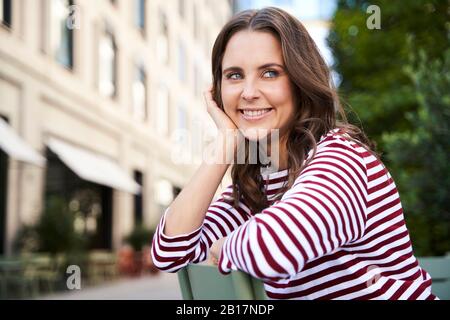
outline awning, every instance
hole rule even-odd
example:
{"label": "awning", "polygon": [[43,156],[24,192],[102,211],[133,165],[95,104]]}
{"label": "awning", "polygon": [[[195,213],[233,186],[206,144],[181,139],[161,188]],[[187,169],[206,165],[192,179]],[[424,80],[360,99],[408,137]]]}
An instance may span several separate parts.
{"label": "awning", "polygon": [[26,162],[40,166],[45,166],[46,159],[25,142],[14,130],[6,121],[0,118],[0,148],[4,150],[10,157],[17,160]]}
{"label": "awning", "polygon": [[140,186],[121,168],[117,164],[106,157],[75,146],[55,138],[50,138],[46,145],[75,173],[82,179],[135,194],[140,193]]}

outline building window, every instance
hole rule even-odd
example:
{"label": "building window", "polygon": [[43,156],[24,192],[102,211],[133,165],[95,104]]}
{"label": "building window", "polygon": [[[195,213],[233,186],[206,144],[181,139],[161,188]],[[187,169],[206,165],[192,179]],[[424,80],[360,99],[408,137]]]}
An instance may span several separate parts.
{"label": "building window", "polygon": [[111,250],[112,246],[112,232],[113,218],[112,214],[113,200],[112,196],[113,192],[111,188],[84,180],[78,176],[69,168],[64,164],[58,156],[49,149],[47,149],[46,157],[47,161],[47,165],[45,179],[45,203],[47,208],[51,210],[61,210],[60,205],[64,203],[68,205],[69,213],[73,215],[74,219],[74,228],[81,238],[85,239],[86,243],[88,249],[104,249]]}
{"label": "building window", "polygon": [[136,24],[136,26],[143,34],[145,31],[145,9],[146,5],[145,4],[145,0],[134,0],[134,7],[135,15],[134,19]]}
{"label": "building window", "polygon": [[197,8],[197,6],[194,6],[193,11],[193,29],[194,37],[197,38],[198,38],[199,34],[199,16]]}
{"label": "building window", "polygon": [[201,70],[199,67],[198,63],[196,62],[194,65],[194,71],[193,69],[194,75],[194,93],[196,96],[200,94],[201,92],[201,84],[202,80]]}
{"label": "building window", "polygon": [[185,17],[186,8],[185,1],[187,0],[178,0],[178,4],[179,14],[182,19],[186,18]]}
{"label": "building window", "polygon": [[73,28],[69,28],[68,19],[71,13],[69,8],[73,5],[73,1],[65,0],[51,0],[51,22],[50,35],[51,41],[51,53],[59,63],[68,68],[73,69]]}
{"label": "building window", "polygon": [[117,49],[115,41],[114,36],[111,31],[106,28],[102,31],[100,36],[99,45],[99,57],[98,84],[99,92],[103,95],[107,97],[114,97],[117,92],[116,88],[117,68]]}
{"label": "building window", "polygon": [[178,44],[178,70],[179,80],[183,82],[185,82],[187,80],[186,69],[186,64],[187,66],[186,59],[186,50],[184,45],[181,40],[180,40]]}
{"label": "building window", "polygon": [[2,24],[7,27],[11,27],[12,17],[12,13],[11,0],[0,0],[0,14],[1,24]]}
{"label": "building window", "polygon": [[170,101],[169,92],[168,88],[164,85],[160,85],[158,90],[157,97],[157,107],[156,114],[157,112],[156,123],[156,128],[158,133],[162,135],[167,135],[169,130],[169,117]]}
{"label": "building window", "polygon": [[202,43],[205,51],[206,56],[209,56],[210,54],[209,33],[207,29],[204,29],[203,39]]}
{"label": "building window", "polygon": [[[6,228],[7,206],[8,184],[8,172],[9,160],[7,155],[1,147],[0,149],[0,254],[4,254],[4,251],[6,239]],[[0,119],[4,119],[7,123],[9,120],[0,115]]]}
{"label": "building window", "polygon": [[172,191],[174,200],[181,192],[182,190],[180,187],[174,186],[173,185]]}
{"label": "building window", "polygon": [[134,196],[134,215],[135,225],[142,225],[144,221],[143,220],[143,173],[139,171],[135,170],[137,171],[134,171],[134,178],[137,184],[138,183],[141,187],[141,192],[135,195]]}
{"label": "building window", "polygon": [[145,120],[147,117],[147,110],[146,103],[147,105],[146,82],[146,74],[145,70],[143,66],[136,66],[134,72],[132,87],[132,97],[133,113],[134,117],[140,120]]}
{"label": "building window", "polygon": [[187,114],[186,109],[183,104],[179,104],[177,110],[177,129],[187,129]]}
{"label": "building window", "polygon": [[160,10],[159,19],[159,30],[157,46],[157,53],[158,59],[161,63],[166,64],[168,64],[170,59],[169,58],[169,34],[167,18],[165,14],[161,11]]}

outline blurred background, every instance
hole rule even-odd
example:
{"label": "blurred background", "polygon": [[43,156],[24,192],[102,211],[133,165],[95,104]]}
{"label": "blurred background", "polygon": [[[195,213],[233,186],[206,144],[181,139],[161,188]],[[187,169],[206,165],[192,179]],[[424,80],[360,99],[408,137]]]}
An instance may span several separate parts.
{"label": "blurred background", "polygon": [[[153,266],[149,252],[154,229],[165,209],[188,181],[197,167],[198,151],[195,147],[190,161],[174,161],[174,131],[182,129],[190,134],[190,146],[205,140],[199,127],[214,131],[214,125],[206,113],[202,93],[211,81],[211,48],[220,29],[233,14],[244,9],[277,6],[290,12],[304,23],[330,67],[350,120],[364,129],[377,146],[399,189],[416,256],[443,256],[450,252],[449,154],[450,80],[450,7],[448,0],[371,1],[351,0],[23,0],[0,0],[0,298],[157,299],[180,299],[176,275],[158,273]],[[80,266],[80,273],[67,271],[68,265]]]}

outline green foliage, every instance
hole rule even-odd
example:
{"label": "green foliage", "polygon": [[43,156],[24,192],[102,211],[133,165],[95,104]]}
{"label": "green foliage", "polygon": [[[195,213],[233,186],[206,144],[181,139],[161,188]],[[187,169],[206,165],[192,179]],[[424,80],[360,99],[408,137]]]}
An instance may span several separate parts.
{"label": "green foliage", "polygon": [[20,228],[15,237],[13,245],[13,251],[16,253],[28,253],[37,252],[39,249],[39,237],[36,231],[35,226],[25,224]]}
{"label": "green foliage", "polygon": [[19,231],[15,241],[14,247],[16,251],[27,252],[45,252],[53,254],[62,253],[72,253],[81,252],[85,249],[86,241],[82,236],[75,231],[74,226],[74,216],[63,199],[58,197],[50,197],[36,225],[30,226],[25,226]]}
{"label": "green foliage", "polygon": [[45,209],[36,227],[37,232],[39,236],[39,249],[44,252],[57,253],[75,251],[80,250],[83,246],[83,237],[77,233],[74,228],[74,216],[63,199],[56,197],[50,197]]}
{"label": "green foliage", "polygon": [[[374,139],[383,151],[383,142],[381,136],[386,132],[402,131],[412,129],[411,124],[404,116],[405,112],[415,111],[418,107],[414,92],[415,88],[410,78],[403,72],[403,68],[407,63],[411,48],[408,43],[408,38],[413,38],[416,50],[423,49],[427,52],[429,59],[442,58],[442,53],[448,46],[448,34],[450,27],[448,10],[449,5],[447,0],[420,0],[400,1],[380,0],[367,2],[362,0],[340,0],[334,18],[328,41],[333,51],[335,62],[334,69],[342,76],[343,80],[340,86],[340,94],[352,108],[362,123],[366,132],[370,137]],[[366,11],[368,4],[379,6],[381,14],[381,29],[367,29],[366,20],[370,16]],[[357,120],[355,115],[349,115],[353,123]]]}
{"label": "green foliage", "polygon": [[[339,90],[345,102],[349,104],[355,113],[349,115],[349,121],[356,123],[360,122],[368,136],[375,141],[398,186],[414,248],[417,255],[440,255],[450,251],[449,199],[448,195],[450,170],[448,162],[449,144],[449,75],[450,3],[446,0],[422,0],[400,1],[378,0],[369,2],[361,0],[339,0],[333,20],[328,42],[333,51],[335,62],[334,68],[342,78]],[[379,6],[381,15],[381,29],[369,30],[366,25],[366,20],[371,15],[365,12],[369,4]]]}
{"label": "green foliage", "polygon": [[124,241],[132,246],[135,251],[141,251],[144,245],[150,245],[153,238],[154,233],[155,232],[151,230],[142,225],[137,225],[130,234],[125,237]]}
{"label": "green foliage", "polygon": [[406,117],[415,129],[408,131],[382,135],[384,140],[391,164],[393,174],[402,194],[408,225],[412,226],[411,231],[416,250],[422,255],[443,254],[450,251],[450,198],[448,193],[450,189],[450,167],[448,161],[448,156],[450,149],[450,49],[445,52],[444,61],[438,60],[430,61],[425,52],[421,51],[419,55],[411,57],[411,64],[404,69],[416,86],[416,95],[419,106],[416,112],[407,113]]}

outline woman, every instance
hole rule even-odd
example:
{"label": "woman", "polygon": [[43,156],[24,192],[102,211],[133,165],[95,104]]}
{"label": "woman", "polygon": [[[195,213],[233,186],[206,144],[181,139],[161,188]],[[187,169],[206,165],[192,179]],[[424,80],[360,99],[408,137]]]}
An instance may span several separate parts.
{"label": "woman", "polygon": [[[153,243],[152,254],[157,268],[173,273],[188,264],[204,261],[209,252],[223,274],[239,269],[264,281],[268,298],[280,299],[436,299],[431,292],[431,278],[418,264],[412,249],[395,183],[374,152],[363,133],[347,122],[331,83],[329,71],[310,36],[299,21],[281,9],[267,8],[260,10],[249,10],[237,14],[223,28],[215,42],[212,55],[213,86],[205,95],[208,112],[220,130],[214,145],[221,161],[203,163],[188,184],[168,208],[159,225]],[[229,165],[227,156],[246,144],[266,138],[249,129],[279,130],[278,144],[279,156],[272,159],[276,172],[264,173],[262,163],[250,163],[247,149],[244,163],[233,164],[231,174],[233,183],[214,203],[210,203]],[[246,139],[235,139],[229,133],[238,130]]]}

